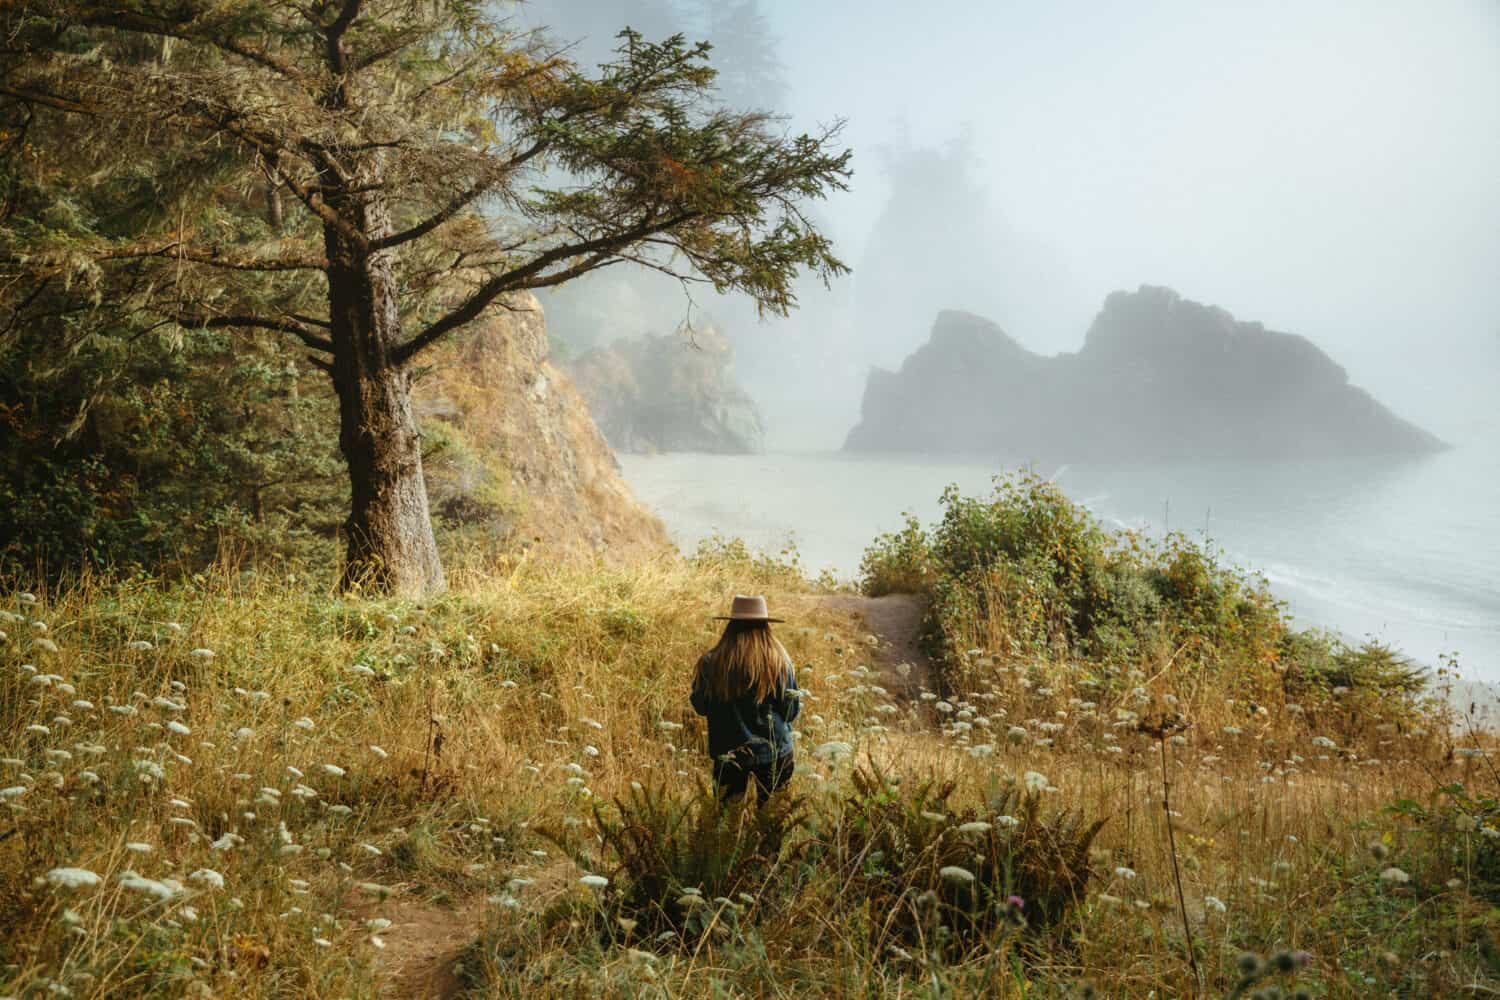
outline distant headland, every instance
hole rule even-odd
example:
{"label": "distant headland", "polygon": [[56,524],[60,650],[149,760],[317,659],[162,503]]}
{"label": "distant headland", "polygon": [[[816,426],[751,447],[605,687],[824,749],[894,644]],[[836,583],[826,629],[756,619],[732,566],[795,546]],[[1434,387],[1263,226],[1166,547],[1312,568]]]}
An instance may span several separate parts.
{"label": "distant headland", "polygon": [[1274,459],[1433,452],[1447,447],[1435,436],[1394,414],[1366,391],[1349,383],[1346,371],[1304,336],[1268,330],[1259,323],[1238,321],[1225,310],[1188,300],[1166,287],[1142,286],[1136,293],[1112,292],[1088,331],[1081,351],[1048,357],[1029,352],[989,320],[961,311],[940,311],[928,342],[908,357],[897,372],[872,369],[865,389],[860,420],[847,437],[846,451],[987,453],[1010,458],[1082,461],[1199,458]]}

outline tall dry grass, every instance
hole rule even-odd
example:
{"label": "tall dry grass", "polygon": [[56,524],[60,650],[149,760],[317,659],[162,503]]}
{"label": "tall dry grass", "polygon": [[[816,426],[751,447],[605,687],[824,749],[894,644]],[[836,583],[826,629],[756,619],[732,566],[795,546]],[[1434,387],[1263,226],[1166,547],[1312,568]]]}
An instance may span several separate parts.
{"label": "tall dry grass", "polygon": [[[992,688],[899,700],[857,621],[825,606],[799,574],[728,547],[695,562],[669,558],[592,571],[527,562],[454,566],[452,593],[421,605],[332,595],[321,579],[228,570],[176,583],[91,578],[31,602],[8,590],[0,656],[0,818],[0,996],[372,996],[393,983],[387,915],[401,905],[479,908],[463,979],[476,996],[954,996],[1190,996],[1197,993],[1171,873],[1157,744],[1134,724],[1147,711],[1178,710],[1194,725],[1167,747],[1174,824],[1190,929],[1207,996],[1235,989],[1241,952],[1305,951],[1311,959],[1295,973],[1265,979],[1325,997],[1473,995],[1497,989],[1494,847],[1481,797],[1497,792],[1488,758],[1452,753],[1482,742],[1438,726],[1395,725],[1343,694],[1303,708],[1177,668],[1168,648],[1143,655],[1136,684],[1101,699],[1065,658],[999,662]],[[791,622],[780,629],[806,691],[795,790],[815,820],[793,829],[750,901],[707,902],[719,916],[703,934],[667,944],[598,929],[628,874],[596,835],[594,805],[631,800],[632,782],[685,802],[708,773],[702,729],[685,701],[690,670],[729,594],[761,591]],[[852,768],[873,763],[905,780],[952,780],[956,806],[982,811],[999,788],[1037,796],[1040,810],[1102,820],[1085,889],[1062,924],[959,950],[921,947],[891,933],[821,850],[850,812]],[[1440,789],[1458,783],[1472,794],[1467,827]]]}

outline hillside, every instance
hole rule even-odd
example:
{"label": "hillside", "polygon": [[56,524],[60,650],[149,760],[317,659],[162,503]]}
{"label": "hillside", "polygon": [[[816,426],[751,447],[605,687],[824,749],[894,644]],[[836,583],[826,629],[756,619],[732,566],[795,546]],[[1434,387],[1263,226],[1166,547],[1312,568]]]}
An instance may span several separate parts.
{"label": "hillside", "polygon": [[938,315],[928,342],[907,358],[898,372],[875,370],[869,374],[860,421],[847,437],[846,450],[978,453],[1016,459],[1097,460],[1233,457],[1257,459],[1424,453],[1444,447],[1436,437],[1400,418],[1349,380],[1344,370],[1306,338],[1239,321],[1221,309],[1186,300],[1169,289],[1144,286],[1136,292],[1110,294],[1077,353],[1046,357],[1028,351],[988,320],[966,313],[946,310]]}
{"label": "hillside", "polygon": [[[655,559],[583,569],[536,559],[497,578],[489,561],[449,558],[450,593],[421,603],[330,595],[315,576],[215,572],[173,582],[95,579],[63,591],[0,595],[0,926],[0,995],[94,997],[576,997],[1247,996],[1250,986],[1338,998],[1494,993],[1500,837],[1489,736],[1451,730],[1391,657],[1288,629],[1264,593],[1185,543],[1153,552],[1115,546],[1043,483],[1023,483],[990,499],[954,499],[943,525],[879,539],[865,566],[870,594],[911,582],[918,595],[867,597],[821,592],[790,567],[726,542],[689,560]],[[766,593],[803,689],[797,772],[788,795],[762,811],[719,810],[705,794],[704,726],[686,702],[691,663],[717,636],[714,616],[733,592]]]}
{"label": "hillside", "polygon": [[554,555],[573,553],[621,558],[654,553],[668,544],[662,524],[633,499],[613,455],[570,376],[549,362],[544,311],[529,293],[441,350],[430,373],[415,386],[415,409],[430,445],[424,460],[433,515],[449,528],[477,528],[504,542],[539,544]]}
{"label": "hillside", "polygon": [[704,326],[688,338],[671,334],[617,340],[609,346],[591,349],[571,362],[569,366],[602,432],[614,448],[622,452],[647,453],[684,451],[737,454],[759,452],[765,435],[758,407],[734,379],[732,372],[732,346],[728,338],[711,326]]}

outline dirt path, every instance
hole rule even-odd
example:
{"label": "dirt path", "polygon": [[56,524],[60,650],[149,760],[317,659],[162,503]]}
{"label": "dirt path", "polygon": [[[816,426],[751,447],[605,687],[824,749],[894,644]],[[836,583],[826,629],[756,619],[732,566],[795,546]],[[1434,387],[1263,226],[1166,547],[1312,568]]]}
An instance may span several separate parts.
{"label": "dirt path", "polygon": [[[931,687],[933,663],[922,649],[919,640],[926,605],[915,595],[892,594],[874,598],[855,595],[837,594],[819,599],[820,606],[859,617],[870,634],[880,640],[872,655],[886,688],[907,698],[915,697],[922,687]],[[909,664],[911,669],[903,674],[901,664]]]}
{"label": "dirt path", "polygon": [[395,1000],[447,1000],[458,995],[462,986],[453,971],[454,962],[481,931],[484,904],[481,898],[446,906],[418,899],[393,898],[380,905],[362,901],[352,906],[349,911],[361,921],[374,917],[382,917],[391,921],[391,926],[379,934],[385,945],[375,960],[379,969],[380,995]]}

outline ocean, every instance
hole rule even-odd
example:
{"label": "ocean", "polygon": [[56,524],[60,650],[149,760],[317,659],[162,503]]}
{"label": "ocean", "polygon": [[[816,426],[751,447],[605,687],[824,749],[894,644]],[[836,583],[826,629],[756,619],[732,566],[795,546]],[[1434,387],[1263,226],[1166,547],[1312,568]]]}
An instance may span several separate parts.
{"label": "ocean", "polygon": [[[1222,462],[1035,467],[1108,524],[1157,534],[1170,529],[1213,544],[1229,562],[1263,574],[1298,624],[1331,628],[1355,640],[1370,637],[1390,644],[1430,668],[1456,657],[1460,675],[1469,681],[1500,682],[1500,446],[1476,445],[1413,459],[1360,459],[1280,463]],[[687,552],[713,533],[742,538],[753,547],[774,552],[794,543],[806,568],[855,579],[862,552],[877,534],[899,527],[906,510],[930,524],[939,513],[939,495],[950,482],[969,494],[986,493],[999,467],[979,461],[840,454],[787,453],[740,456],[685,454],[621,457],[622,469],[636,496],[662,518],[675,542]]]}

